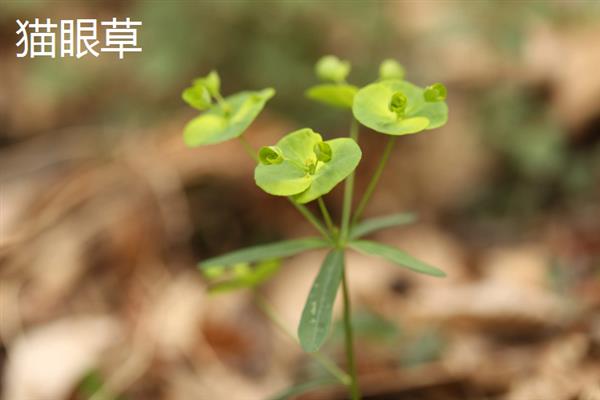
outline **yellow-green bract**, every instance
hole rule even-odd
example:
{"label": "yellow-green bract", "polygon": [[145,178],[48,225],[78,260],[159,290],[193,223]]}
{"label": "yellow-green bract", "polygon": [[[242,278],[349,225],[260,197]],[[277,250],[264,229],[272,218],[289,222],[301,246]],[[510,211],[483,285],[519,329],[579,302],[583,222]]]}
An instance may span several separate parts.
{"label": "yellow-green bract", "polygon": [[352,108],[353,100],[358,88],[352,85],[340,83],[342,84],[324,84],[316,85],[308,89],[304,94],[310,99],[332,106],[342,108]]}
{"label": "yellow-green bract", "polygon": [[284,161],[276,164],[258,164],[255,170],[255,180],[257,185],[268,193],[281,196],[293,196],[294,200],[301,204],[314,200],[330,191],[356,168],[361,158],[362,154],[358,144],[351,138],[341,138],[325,141],[331,152],[331,158],[327,161],[319,161],[314,147],[323,141],[321,135],[307,128],[289,133],[276,144]]}
{"label": "yellow-green bract", "polygon": [[229,109],[228,111],[221,106],[216,106],[190,121],[184,128],[184,141],[187,146],[194,147],[203,145],[220,143],[239,136],[243,133],[259,114],[268,100],[275,95],[275,91],[271,87],[260,91],[246,91],[235,94],[224,99]]}
{"label": "yellow-green bract", "polygon": [[[406,81],[396,80],[388,80],[368,85],[358,91],[354,98],[353,113],[356,119],[364,125],[378,132],[391,135],[400,135],[411,134],[439,127],[446,123],[448,116],[448,108],[444,101],[429,102],[424,99],[424,89]],[[407,98],[406,106],[401,114],[395,113],[389,103],[398,98],[401,94]]]}

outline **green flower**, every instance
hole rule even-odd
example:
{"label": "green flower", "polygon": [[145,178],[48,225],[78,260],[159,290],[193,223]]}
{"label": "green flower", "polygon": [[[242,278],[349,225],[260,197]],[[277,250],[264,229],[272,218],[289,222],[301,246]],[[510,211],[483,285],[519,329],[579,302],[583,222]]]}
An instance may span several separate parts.
{"label": "green flower", "polygon": [[335,56],[331,55],[328,55],[321,58],[315,65],[315,72],[320,79],[324,81],[329,81],[337,83],[343,83],[351,70],[351,66],[348,61],[342,60]]}
{"label": "green flower", "polygon": [[[448,114],[448,107],[441,97],[442,92],[439,86],[444,87],[437,83],[435,101],[426,100],[424,89],[406,81],[396,80],[386,80],[371,84],[359,90],[355,96],[352,110],[356,119],[364,125],[378,132],[391,135],[399,135],[412,134],[442,126],[447,122]],[[434,98],[430,92],[428,99]],[[445,87],[443,92],[445,96]]]}
{"label": "green flower", "polygon": [[184,141],[187,146],[193,147],[223,142],[241,136],[262,110],[265,104],[276,93],[271,87],[260,91],[243,91],[223,99],[220,93],[220,79],[215,70],[206,76],[195,80],[192,86],[184,90],[182,97],[189,105],[201,111],[208,110],[190,121],[184,128]]}
{"label": "green flower", "polygon": [[313,86],[304,93],[309,99],[339,108],[351,108],[352,106],[354,97],[358,89],[357,87],[346,83],[346,79],[351,69],[351,64],[347,61],[343,61],[332,55],[328,55],[321,58],[315,65],[315,71],[318,78],[324,81],[333,83],[325,83]]}
{"label": "green flower", "polygon": [[[259,153],[265,155],[258,158],[262,161],[255,169],[255,180],[257,185],[267,193],[280,196],[293,196],[294,200],[302,204],[316,199],[332,190],[337,184],[345,179],[355,169],[359,162],[362,154],[358,144],[351,138],[341,138],[323,141],[321,135],[308,128],[304,128],[290,133],[283,138],[274,146],[261,149]],[[275,163],[270,162],[270,158],[276,159],[275,154],[280,156],[281,160]]]}

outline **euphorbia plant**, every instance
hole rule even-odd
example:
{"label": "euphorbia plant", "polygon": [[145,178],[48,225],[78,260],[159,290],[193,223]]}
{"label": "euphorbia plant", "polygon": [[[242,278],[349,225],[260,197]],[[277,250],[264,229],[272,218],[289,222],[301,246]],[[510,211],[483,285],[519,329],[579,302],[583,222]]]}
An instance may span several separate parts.
{"label": "euphorbia plant", "polygon": [[[246,248],[200,262],[199,266],[210,281],[209,290],[216,292],[245,288],[252,289],[259,307],[287,334],[295,339],[295,335],[287,331],[272,307],[260,295],[256,288],[274,275],[280,266],[280,259],[316,249],[327,249],[327,253],[306,300],[297,333],[300,345],[327,369],[339,382],[348,387],[352,399],[360,399],[354,357],[350,299],[346,271],[346,253],[351,250],[383,258],[396,265],[416,272],[438,277],[445,276],[443,272],[394,247],[362,238],[375,231],[412,222],[412,214],[396,214],[362,220],[362,213],[372,195],[391,152],[397,136],[414,134],[442,126],[447,122],[446,88],[438,82],[423,89],[405,80],[403,67],[394,60],[385,60],[380,64],[378,80],[361,88],[346,82],[351,68],[350,64],[333,56],[326,56],[316,63],[316,74],[324,82],[308,89],[307,97],[326,105],[348,110],[351,123],[349,137],[326,140],[318,133],[309,128],[299,129],[284,136],[275,144],[263,147],[257,151],[251,148],[243,137],[245,131],[275,92],[271,89],[242,92],[223,98],[220,93],[220,79],[215,71],[197,81],[183,92],[183,100],[203,113],[188,123],[184,131],[184,142],[190,146],[209,145],[238,137],[250,155],[257,163],[254,175],[256,185],[269,194],[286,197],[318,231],[320,236],[300,238]],[[375,131],[389,136],[388,143],[364,194],[353,212],[354,172],[362,156],[358,141],[359,123]],[[333,305],[340,285],[343,293],[343,313],[348,373],[342,370],[318,352],[327,338],[331,322]],[[343,180],[345,184],[340,224],[334,223],[322,198]],[[322,214],[322,221],[304,205],[315,200]]]}

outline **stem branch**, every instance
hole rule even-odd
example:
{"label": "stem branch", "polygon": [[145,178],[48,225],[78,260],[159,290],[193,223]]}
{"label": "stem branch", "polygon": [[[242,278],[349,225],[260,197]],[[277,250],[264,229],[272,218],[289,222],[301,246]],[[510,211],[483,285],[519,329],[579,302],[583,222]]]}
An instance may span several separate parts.
{"label": "stem branch", "polygon": [[292,197],[288,197],[288,199],[293,206],[317,229],[326,240],[330,241],[331,239],[330,235],[317,218],[305,205],[297,203]]}
{"label": "stem branch", "polygon": [[322,197],[318,197],[318,203],[322,214],[325,221],[328,229],[331,234],[334,235],[335,229],[330,215],[324,201]]}
{"label": "stem branch", "polygon": [[[346,179],[345,184],[342,215],[341,228],[340,238],[338,244],[344,245],[346,241],[348,236],[350,222],[350,218],[352,205],[352,201],[354,185],[354,170]],[[350,132],[350,136],[353,140],[358,141],[358,122],[353,118],[351,125]]]}
{"label": "stem branch", "polygon": [[231,108],[229,104],[227,103],[219,92],[218,92],[214,94],[214,97],[217,101],[219,105],[226,115],[229,115],[231,111]]}
{"label": "stem branch", "polygon": [[396,137],[391,136],[388,141],[385,148],[384,152],[363,196],[360,201],[354,214],[352,221],[352,225],[355,225],[358,221],[371,197],[376,187],[394,146]]}
{"label": "stem branch", "polygon": [[258,156],[256,151],[243,135],[240,135],[238,138],[247,154],[256,162],[258,162],[259,161]]}

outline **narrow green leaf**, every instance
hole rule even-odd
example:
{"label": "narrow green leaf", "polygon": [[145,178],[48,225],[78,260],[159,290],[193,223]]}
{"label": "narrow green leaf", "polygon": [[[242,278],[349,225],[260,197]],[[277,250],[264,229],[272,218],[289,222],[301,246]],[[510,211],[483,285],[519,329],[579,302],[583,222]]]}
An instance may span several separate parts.
{"label": "narrow green leaf", "polygon": [[254,246],[234,251],[230,253],[205,260],[199,264],[199,268],[205,268],[213,266],[229,266],[240,263],[247,263],[270,259],[285,257],[290,256],[308,250],[323,248],[327,247],[328,243],[321,238],[313,237],[290,240],[269,244]]}
{"label": "narrow green leaf", "polygon": [[338,384],[339,382],[333,379],[329,378],[324,378],[306,382],[296,385],[290,387],[277,394],[268,400],[287,400],[308,392],[314,389],[326,386],[332,386]]}
{"label": "narrow green leaf", "polygon": [[361,222],[352,228],[350,235],[350,239],[353,240],[379,230],[391,227],[413,223],[417,219],[415,215],[411,213],[402,213],[398,214],[395,214],[367,219]]}
{"label": "narrow green leaf", "polygon": [[444,272],[421,261],[416,259],[404,252],[393,247],[372,241],[362,240],[357,240],[349,242],[349,246],[359,252],[368,255],[379,256],[393,263],[407,268],[413,271],[433,276],[440,277],[447,276]]}
{"label": "narrow green leaf", "polygon": [[261,262],[253,267],[251,267],[246,264],[241,264],[248,267],[240,271],[234,272],[232,277],[215,281],[209,285],[208,290],[211,294],[228,292],[233,290],[247,288],[258,287],[277,273],[281,265],[280,259],[272,259]]}
{"label": "narrow green leaf", "polygon": [[306,352],[314,352],[318,350],[326,340],[329,329],[331,323],[333,307],[338,289],[342,278],[344,263],[344,251],[339,249],[335,249],[330,251],[324,261],[310,291],[303,311],[298,329],[298,334],[301,346]]}

